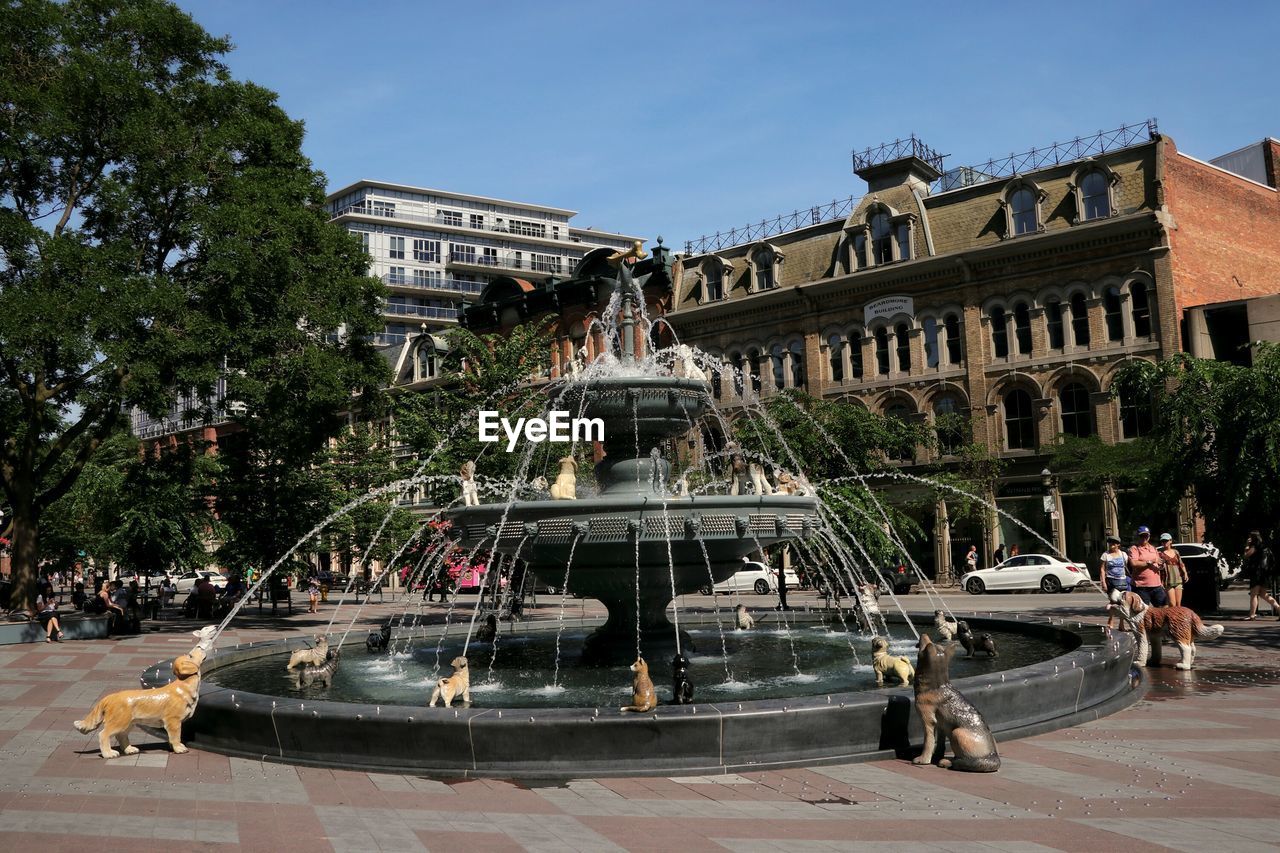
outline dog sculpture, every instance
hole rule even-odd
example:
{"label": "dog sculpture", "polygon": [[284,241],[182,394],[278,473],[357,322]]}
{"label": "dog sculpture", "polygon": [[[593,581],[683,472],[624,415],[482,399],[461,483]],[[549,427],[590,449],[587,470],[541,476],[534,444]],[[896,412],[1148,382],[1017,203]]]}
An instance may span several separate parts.
{"label": "dog sculpture", "polygon": [[765,474],[762,464],[744,457],[739,453],[733,453],[730,459],[730,466],[728,474],[730,481],[730,494],[735,496],[745,493],[749,487],[752,494],[761,495],[774,495],[774,490]]}
{"label": "dog sculpture", "polygon": [[739,604],[735,609],[735,624],[737,629],[742,630],[750,630],[755,626],[756,620],[751,617],[744,604]]}
{"label": "dog sculpture", "polygon": [[[84,719],[75,721],[72,725],[84,735],[101,727],[99,748],[103,759],[117,758],[120,754],[131,755],[138,753],[139,749],[129,743],[128,734],[135,725],[163,727],[173,753],[185,753],[189,750],[181,741],[181,724],[194,713],[199,699],[200,669],[217,633],[216,626],[207,626],[191,633],[198,638],[198,643],[190,652],[175,659],[173,665],[174,680],[160,688],[118,691],[100,699],[93,705]],[[114,738],[121,751],[111,747]]]}
{"label": "dog sculpture", "polygon": [[958,621],[955,633],[955,638],[964,649],[967,655],[971,657],[974,653],[976,638],[965,621]]}
{"label": "dog sculpture", "polygon": [[366,648],[370,654],[385,650],[389,646],[391,635],[391,627],[389,623],[382,626],[379,631],[371,631],[366,638]]}
{"label": "dog sculpture", "polygon": [[697,366],[692,348],[685,344],[679,344],[674,348],[675,354],[673,362],[673,375],[677,377],[695,379],[705,382],[710,380],[705,372]]}
{"label": "dog sculpture", "polygon": [[314,647],[295,650],[291,655],[285,669],[292,670],[298,667],[307,665],[314,666],[320,666],[324,664],[327,658],[328,648],[328,641],[325,635],[316,635]]}
{"label": "dog sculpture", "polygon": [[480,627],[476,629],[475,638],[478,642],[491,642],[497,637],[497,616],[493,613],[489,613],[485,618],[484,622]]}
{"label": "dog sculpture", "polygon": [[308,663],[294,672],[299,688],[313,685],[331,686],[332,678],[338,667],[340,655],[340,649],[329,649],[323,662],[318,665]]}
{"label": "dog sculpture", "polygon": [[906,686],[915,676],[915,670],[908,658],[891,656],[888,652],[889,646],[887,639],[878,636],[872,639],[873,666],[876,676],[876,686],[884,686],[886,674],[894,674],[899,678],[901,685]]}
{"label": "dog sculpture", "polygon": [[545,476],[539,475],[532,480],[530,484],[531,487],[538,492],[545,493],[549,491],[549,484]]}
{"label": "dog sculpture", "polygon": [[645,713],[653,710],[657,705],[656,695],[653,684],[649,675],[648,666],[642,657],[637,657],[636,661],[631,665],[630,670],[634,673],[632,690],[633,694],[631,705],[621,707],[619,711]]}
{"label": "dog sculpture", "polygon": [[1175,668],[1181,670],[1192,670],[1195,657],[1195,639],[1212,640],[1219,638],[1225,629],[1223,625],[1205,625],[1193,610],[1183,607],[1148,607],[1136,593],[1111,590],[1107,612],[1117,614],[1134,632],[1137,646],[1133,662],[1137,666],[1160,665],[1162,661],[1163,634],[1171,639],[1179,646],[1181,657]]}
{"label": "dog sculpture", "polygon": [[976,651],[981,651],[986,653],[992,658],[997,657],[997,652],[995,642],[992,636],[986,632],[977,637]]}
{"label": "dog sculpture", "polygon": [[948,617],[942,609],[936,609],[934,617],[934,624],[939,640],[945,642],[949,642],[955,638],[956,622]]}
{"label": "dog sculpture", "polygon": [[775,469],[774,477],[777,482],[776,493],[800,496],[812,496],[813,492],[807,480],[803,476],[793,475],[788,470]]}
{"label": "dog sculpture", "polygon": [[935,644],[925,634],[920,637],[916,669],[915,706],[924,728],[924,747],[921,755],[912,761],[917,765],[931,764],[936,751],[944,748],[949,738],[955,758],[951,759],[941,758],[939,767],[972,772],[993,772],[999,769],[1000,761],[992,733],[979,712],[963,695],[950,684],[949,665],[956,646]]}
{"label": "dog sculpture", "polygon": [[689,661],[678,651],[672,659],[673,677],[673,704],[691,704],[693,696],[693,686],[688,675]]}
{"label": "dog sculpture", "polygon": [[565,456],[559,460],[559,472],[550,489],[552,500],[576,500],[576,462],[572,456]]}
{"label": "dog sculpture", "polygon": [[469,673],[467,657],[460,656],[455,658],[450,662],[454,670],[450,676],[439,678],[429,701],[429,707],[435,707],[437,700],[443,700],[444,707],[450,707],[454,698],[461,696],[464,707],[469,707],[471,703],[469,687]]}
{"label": "dog sculpture", "polygon": [[478,488],[475,478],[475,461],[468,460],[461,465],[460,474],[463,506],[478,506],[480,502],[478,495]]}
{"label": "dog sculpture", "polygon": [[676,481],[674,488],[674,497],[689,497],[689,488],[686,474],[682,473]]}
{"label": "dog sculpture", "polygon": [[881,612],[878,603],[878,599],[880,595],[880,588],[874,583],[864,583],[856,586],[854,599],[855,603],[854,611],[857,622],[861,629],[867,631],[874,631],[873,617],[879,616]]}

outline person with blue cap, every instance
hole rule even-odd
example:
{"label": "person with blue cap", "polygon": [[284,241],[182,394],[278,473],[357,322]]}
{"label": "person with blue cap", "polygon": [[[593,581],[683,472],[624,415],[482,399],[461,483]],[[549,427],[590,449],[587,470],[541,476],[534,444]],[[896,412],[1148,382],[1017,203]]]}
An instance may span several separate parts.
{"label": "person with blue cap", "polygon": [[1146,525],[1138,526],[1135,542],[1128,550],[1129,558],[1129,569],[1132,580],[1133,591],[1149,606],[1163,607],[1169,605],[1161,572],[1163,561],[1157,549],[1150,543],[1150,530]]}

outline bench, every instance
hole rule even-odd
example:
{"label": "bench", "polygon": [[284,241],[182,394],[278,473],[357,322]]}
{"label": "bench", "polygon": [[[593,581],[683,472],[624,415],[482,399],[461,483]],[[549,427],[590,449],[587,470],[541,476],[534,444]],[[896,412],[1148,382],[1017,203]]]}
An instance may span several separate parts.
{"label": "bench", "polygon": [[[80,615],[69,611],[57,614],[64,640],[104,639],[108,637],[109,616],[104,615]],[[43,642],[47,636],[45,630],[38,620],[0,623],[0,645]]]}

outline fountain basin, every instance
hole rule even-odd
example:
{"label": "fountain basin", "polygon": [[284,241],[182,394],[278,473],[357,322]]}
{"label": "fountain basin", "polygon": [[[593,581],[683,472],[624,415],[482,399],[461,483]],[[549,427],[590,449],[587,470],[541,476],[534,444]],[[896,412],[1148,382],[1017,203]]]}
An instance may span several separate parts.
{"label": "fountain basin", "polygon": [[[434,708],[345,702],[250,693],[216,684],[218,668],[264,655],[281,655],[301,645],[301,639],[254,644],[218,651],[206,661],[200,703],[186,730],[192,745],[218,753],[297,764],[452,777],[473,776],[544,778],[725,773],[756,769],[845,762],[890,757],[922,742],[910,688],[867,689],[793,698],[661,706],[649,715],[620,714],[612,692],[603,695],[600,708]],[[1040,621],[967,618],[974,630],[1001,631],[1045,639],[1072,649],[1047,661],[1004,671],[956,679],[952,682],[982,711],[999,741],[1050,730],[1111,714],[1141,697],[1146,683],[1131,676],[1132,642],[1128,635],[1112,634],[1097,626],[1074,627]],[[161,662],[143,674],[144,685],[164,684],[170,677],[169,662]],[[654,664],[654,678],[660,697],[669,696],[665,665]],[[347,656],[362,653],[348,643]]]}

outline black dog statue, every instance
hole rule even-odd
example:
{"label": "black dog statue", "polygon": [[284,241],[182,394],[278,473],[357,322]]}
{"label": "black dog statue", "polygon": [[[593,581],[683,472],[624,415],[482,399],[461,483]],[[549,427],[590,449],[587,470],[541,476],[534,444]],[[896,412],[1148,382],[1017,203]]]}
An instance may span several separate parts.
{"label": "black dog statue", "polygon": [[371,631],[366,638],[366,648],[371,654],[386,650],[389,645],[391,633],[390,624],[386,624],[378,631]]}
{"label": "black dog statue", "polygon": [[497,616],[493,613],[489,613],[486,617],[483,625],[476,630],[475,635],[476,640],[480,642],[491,642],[496,638],[497,632]]}
{"label": "black dog statue", "polygon": [[956,628],[955,637],[965,651],[968,656],[972,656],[974,652],[976,639],[966,621],[959,621]]}
{"label": "black dog statue", "polygon": [[689,664],[686,658],[680,653],[676,653],[672,660],[673,674],[673,704],[691,704],[693,696],[693,686],[688,676],[688,670]]}
{"label": "black dog statue", "polygon": [[986,652],[989,656],[993,658],[997,656],[997,652],[995,642],[991,635],[987,633],[983,633],[978,637],[977,644],[977,651],[981,651]]}

